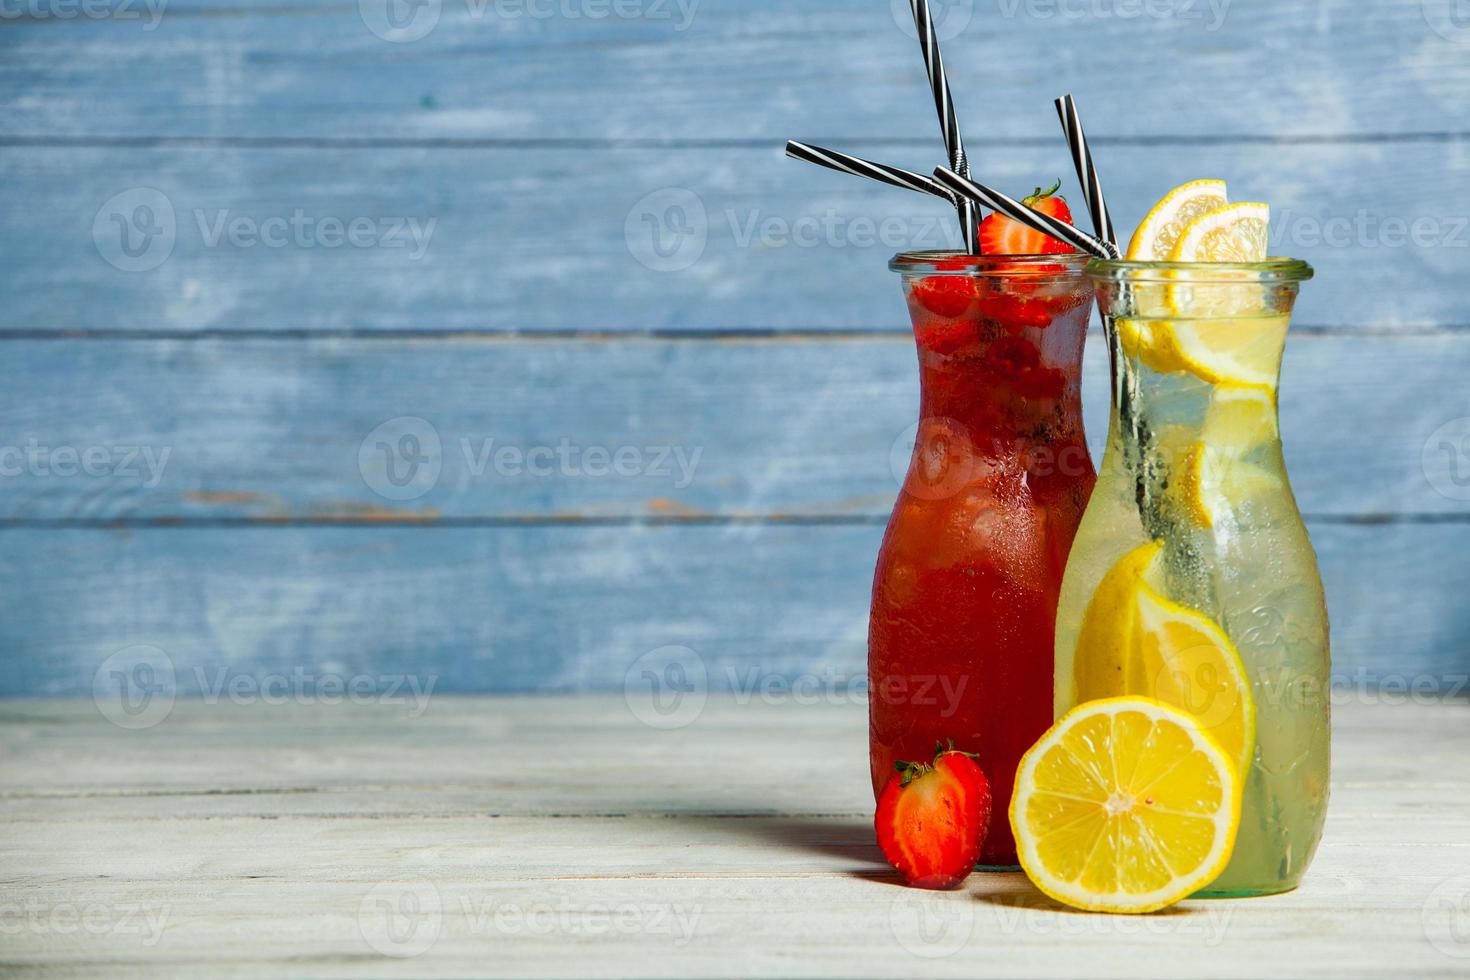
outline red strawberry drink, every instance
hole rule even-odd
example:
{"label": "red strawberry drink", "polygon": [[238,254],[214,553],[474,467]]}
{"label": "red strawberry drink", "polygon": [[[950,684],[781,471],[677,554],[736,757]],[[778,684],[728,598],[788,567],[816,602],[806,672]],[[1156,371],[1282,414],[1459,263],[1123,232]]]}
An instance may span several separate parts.
{"label": "red strawberry drink", "polygon": [[[1015,866],[1015,848],[1006,814],[1020,757],[1053,722],[1053,643],[1057,601],[1068,553],[1096,478],[1085,443],[1080,398],[1081,361],[1093,294],[1081,273],[1088,258],[1075,253],[960,257],[941,252],[897,256],[891,267],[902,274],[918,347],[921,385],[921,415],[913,456],[877,560],[869,634],[870,753],[875,794],[882,790],[899,761],[931,758],[938,743],[973,755],[991,783],[997,814],[981,855],[982,866]],[[994,215],[981,230],[982,247],[1030,247],[1036,254],[1060,245],[1051,239],[1007,241],[1015,229]]]}

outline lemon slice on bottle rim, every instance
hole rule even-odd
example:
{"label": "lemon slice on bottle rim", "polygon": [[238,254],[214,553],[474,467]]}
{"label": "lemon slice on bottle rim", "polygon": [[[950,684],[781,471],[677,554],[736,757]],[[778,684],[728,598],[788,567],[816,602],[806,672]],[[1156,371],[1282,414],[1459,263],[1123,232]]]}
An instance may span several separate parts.
{"label": "lemon slice on bottle rim", "polygon": [[1042,892],[1067,905],[1091,911],[1138,914],[1167,908],[1210,884],[1227,866],[1239,830],[1242,786],[1237,769],[1217,742],[1186,714],[1150,698],[1126,697],[1085,703],[1066,715],[1022,757],[1009,814],[1023,869]]}
{"label": "lemon slice on bottle rim", "polygon": [[1141,223],[1130,242],[1126,257],[1130,261],[1161,261],[1168,260],[1185,229],[1198,217],[1225,206],[1228,202],[1227,184],[1222,180],[1205,179],[1193,181],[1173,189],[1158,202]]}
{"label": "lemon slice on bottle rim", "polygon": [[[1200,278],[1183,269],[1162,274],[1170,282],[1164,289],[1164,307],[1174,318],[1151,323],[1141,352],[1146,363],[1159,372],[1185,371],[1213,384],[1271,386],[1276,381],[1288,318],[1270,311],[1266,293],[1245,271],[1220,270],[1218,275],[1202,270]],[[1263,203],[1229,204],[1197,215],[1181,233],[1168,257],[1169,262],[1236,265],[1262,262],[1268,258],[1270,209]]]}
{"label": "lemon slice on bottle rim", "polygon": [[1168,257],[1169,262],[1253,263],[1264,261],[1268,255],[1270,210],[1265,203],[1250,202],[1225,205],[1205,212],[1194,218],[1181,233]]}

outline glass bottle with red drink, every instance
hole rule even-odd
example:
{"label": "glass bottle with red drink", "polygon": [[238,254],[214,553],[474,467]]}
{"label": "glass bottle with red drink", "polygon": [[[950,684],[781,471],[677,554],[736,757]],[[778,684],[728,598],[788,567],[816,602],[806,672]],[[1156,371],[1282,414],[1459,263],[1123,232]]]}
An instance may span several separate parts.
{"label": "glass bottle with red drink", "polygon": [[1006,817],[1019,758],[1052,724],[1054,632],[1058,596],[1070,547],[1097,477],[1084,437],[1080,392],[1081,363],[1092,299],[1082,255],[964,257],[945,252],[898,255],[889,266],[902,275],[918,347],[921,387],[920,418],[911,462],[878,556],[869,632],[870,753],[875,794],[881,791],[898,761],[927,761],[940,743],[974,754],[990,780],[996,806],[981,859],[982,866],[1014,867],[1015,847]]}

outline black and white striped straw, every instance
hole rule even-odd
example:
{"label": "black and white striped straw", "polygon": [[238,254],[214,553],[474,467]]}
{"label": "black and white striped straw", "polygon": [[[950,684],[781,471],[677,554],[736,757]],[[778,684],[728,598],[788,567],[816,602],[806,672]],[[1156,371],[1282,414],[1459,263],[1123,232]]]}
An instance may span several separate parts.
{"label": "black and white striped straw", "polygon": [[1111,216],[1106,205],[1097,171],[1088,145],[1074,97],[1070,93],[1054,100],[1084,193],[1096,236],[1116,247],[1117,239]]}
{"label": "black and white striped straw", "polygon": [[[944,68],[937,31],[932,18],[927,0],[910,0],[911,7],[952,170],[967,177],[970,171],[950,88]],[[968,254],[978,254],[978,211],[971,200],[961,197],[956,203]]]}
{"label": "black and white striped straw", "polygon": [[958,197],[932,177],[861,159],[838,151],[810,145],[793,140],[788,142],[786,148],[787,156],[841,172],[868,178],[906,189],[935,196],[955,204]]}
{"label": "black and white striped straw", "polygon": [[935,170],[934,176],[943,185],[958,195],[977,201],[987,207],[1040,232],[1063,241],[1077,249],[1103,259],[1119,259],[1118,249],[1112,244],[1094,237],[1056,218],[1033,209],[993,189],[961,176],[948,168],[940,167]]}

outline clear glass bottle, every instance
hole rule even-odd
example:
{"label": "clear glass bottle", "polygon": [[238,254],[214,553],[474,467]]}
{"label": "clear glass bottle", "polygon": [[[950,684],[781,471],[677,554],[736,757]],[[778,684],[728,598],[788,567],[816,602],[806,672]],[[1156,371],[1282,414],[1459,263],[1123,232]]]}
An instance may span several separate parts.
{"label": "clear glass bottle", "polygon": [[1228,869],[1201,895],[1218,897],[1269,894],[1296,888],[1320,841],[1328,796],[1330,662],[1327,612],[1316,559],[1287,478],[1276,412],[1279,373],[1292,310],[1301,284],[1314,274],[1302,261],[1274,260],[1246,265],[1095,262],[1088,268],[1107,320],[1114,389],[1109,439],[1098,482],[1074,545],[1060,597],[1056,635],[1055,714],[1085,701],[1127,693],[1153,696],[1195,713],[1241,766],[1245,786],[1239,835]]}

